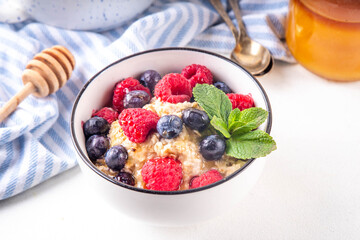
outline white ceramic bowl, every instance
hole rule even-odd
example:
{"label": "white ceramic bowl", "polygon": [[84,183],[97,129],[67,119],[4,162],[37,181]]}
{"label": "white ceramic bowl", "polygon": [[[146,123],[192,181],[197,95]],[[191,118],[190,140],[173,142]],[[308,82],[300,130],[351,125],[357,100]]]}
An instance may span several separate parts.
{"label": "white ceramic bowl", "polygon": [[200,188],[188,190],[171,192],[164,192],[141,189],[120,183],[109,177],[96,168],[88,158],[85,147],[85,139],[82,128],[82,122],[90,118],[93,109],[98,109],[104,106],[116,82],[124,78],[132,76],[138,76],[147,69],[157,70],[161,75],[172,72],[180,72],[183,67],[194,63],[207,66],[212,72],[215,79],[226,82],[234,92],[247,94],[251,93],[257,107],[262,107],[270,113],[266,122],[259,127],[270,134],[272,116],[269,100],[264,90],[258,81],[249,73],[241,67],[225,57],[213,53],[195,49],[183,48],[164,48],[138,53],[119,60],[103,69],[87,82],[78,95],[74,104],[71,119],[71,130],[73,142],[78,154],[79,164],[88,182],[95,191],[113,204],[114,211],[118,210],[122,213],[141,221],[157,225],[166,225],[176,226],[194,223],[212,218],[232,209],[239,204],[241,199],[255,184],[261,173],[265,163],[265,157],[254,160],[248,160],[244,166],[231,175],[213,184]]}
{"label": "white ceramic bowl", "polygon": [[77,30],[87,30],[102,31],[116,27],[131,19],[139,14],[149,7],[152,4],[153,0],[138,0],[134,1],[126,0],[109,0],[95,1],[85,0],[81,1],[67,0],[0,0],[0,22],[11,23],[21,22],[29,19],[38,21],[50,25],[63,28]]}

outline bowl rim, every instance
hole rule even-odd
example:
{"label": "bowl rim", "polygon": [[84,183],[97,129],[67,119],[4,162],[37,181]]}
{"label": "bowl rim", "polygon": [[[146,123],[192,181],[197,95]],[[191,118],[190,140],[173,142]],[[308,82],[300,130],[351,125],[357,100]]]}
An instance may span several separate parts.
{"label": "bowl rim", "polygon": [[97,168],[80,148],[80,144],[75,137],[75,128],[74,124],[75,112],[79,101],[86,88],[102,73],[115,65],[128,59],[153,52],[172,51],[191,51],[214,56],[224,61],[226,61],[245,72],[246,75],[256,84],[260,91],[265,102],[268,113],[267,125],[265,131],[270,134],[272,123],[272,112],[270,102],[264,89],[258,80],[254,76],[241,66],[228,58],[219,54],[201,49],[185,47],[167,47],[163,48],[157,48],[139,52],[121,58],[108,65],[98,72],[85,83],[77,95],[72,108],[70,119],[71,138],[77,152],[83,162],[93,171],[101,177],[110,182],[118,186],[138,192],[159,195],[179,195],[193,193],[201,191],[218,186],[237,176],[252,164],[257,158],[248,159],[244,165],[228,176],[214,183],[198,188],[175,191],[163,191],[144,189],[122,183],[111,178]]}

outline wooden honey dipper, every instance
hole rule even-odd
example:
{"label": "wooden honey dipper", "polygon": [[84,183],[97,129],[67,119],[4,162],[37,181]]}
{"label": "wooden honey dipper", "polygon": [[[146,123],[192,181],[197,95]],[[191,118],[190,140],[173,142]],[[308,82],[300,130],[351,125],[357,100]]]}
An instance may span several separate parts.
{"label": "wooden honey dipper", "polygon": [[75,65],[75,59],[69,50],[62,46],[57,45],[46,49],[34,56],[34,57],[27,65],[22,75],[22,79],[24,87],[3,106],[0,110],[0,122],[2,122],[7,116],[13,112],[16,108],[28,95],[32,94],[37,97],[44,97],[53,93],[63,86],[70,77]]}

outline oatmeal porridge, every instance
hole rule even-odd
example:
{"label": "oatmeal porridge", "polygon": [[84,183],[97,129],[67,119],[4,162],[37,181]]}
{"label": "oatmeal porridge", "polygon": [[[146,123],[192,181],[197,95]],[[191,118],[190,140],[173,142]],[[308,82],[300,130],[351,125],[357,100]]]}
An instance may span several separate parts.
{"label": "oatmeal porridge", "polygon": [[197,188],[211,184],[227,177],[243,166],[247,159],[264,156],[276,148],[274,140],[264,132],[257,129],[265,120],[267,116],[267,112],[261,108],[257,108],[250,93],[246,95],[235,93],[223,82],[213,80],[212,72],[203,65],[191,64],[183,69],[181,73],[169,73],[162,76],[154,70],[147,70],[137,79],[130,77],[116,83],[111,97],[112,105],[93,112],[91,118],[83,124],[83,128],[86,139],[86,148],[89,158],[97,168],[109,177],[122,183],[145,189],[161,191],[173,191]]}

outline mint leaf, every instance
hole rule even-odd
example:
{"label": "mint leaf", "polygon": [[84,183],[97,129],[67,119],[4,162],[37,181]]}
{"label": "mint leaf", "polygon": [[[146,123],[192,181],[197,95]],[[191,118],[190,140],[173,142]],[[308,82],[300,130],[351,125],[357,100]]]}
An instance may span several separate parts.
{"label": "mint leaf", "polygon": [[227,129],[227,124],[222,119],[217,117],[218,116],[213,116],[212,120],[210,122],[213,127],[217,130],[221,132],[222,135],[226,138],[230,138],[231,136]]}
{"label": "mint leaf", "polygon": [[[257,128],[258,127],[266,120],[268,116],[268,112],[265,110],[261,108],[255,107],[247,109],[246,109],[242,111],[239,113],[230,114],[229,121],[229,130],[233,136],[242,134],[250,131]],[[233,114],[234,118],[230,118]]]}
{"label": "mint leaf", "polygon": [[241,135],[236,136],[232,136],[230,139],[226,140],[226,153],[229,155],[239,159],[248,159],[261,157],[265,156],[271,152],[276,149],[276,144],[272,137],[265,132],[260,130],[256,130],[254,131],[248,132]]}
{"label": "mint leaf", "polygon": [[240,109],[236,108],[232,110],[229,116],[228,122],[229,130],[231,131],[234,126],[233,127],[231,126],[235,124],[235,123],[240,121],[240,117],[241,113]]}
{"label": "mint leaf", "polygon": [[229,99],[224,92],[212,85],[204,84],[197,84],[193,89],[193,93],[195,100],[204,110],[208,115],[210,120],[215,116],[223,120],[227,126],[229,116],[232,109],[232,105]]}

